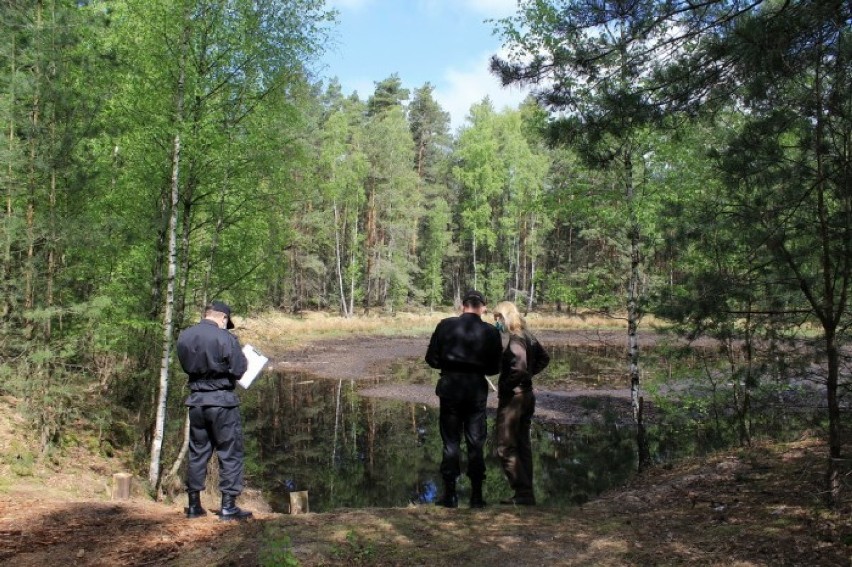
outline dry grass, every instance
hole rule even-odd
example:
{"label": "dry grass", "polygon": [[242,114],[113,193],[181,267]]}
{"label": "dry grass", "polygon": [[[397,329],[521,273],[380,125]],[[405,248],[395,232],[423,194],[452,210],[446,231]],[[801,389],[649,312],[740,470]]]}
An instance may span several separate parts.
{"label": "dry grass", "polygon": [[[316,340],[361,335],[384,336],[420,336],[429,335],[440,320],[459,313],[448,309],[444,311],[426,312],[400,312],[393,314],[362,314],[347,318],[328,312],[304,312],[296,316],[276,311],[269,311],[243,318],[235,316],[236,330],[242,342],[252,344],[263,350],[270,352],[300,347]],[[625,329],[626,323],[623,315],[605,315],[595,312],[568,314],[551,311],[530,312],[526,319],[533,330],[581,330],[598,329],[602,330]],[[659,328],[664,323],[651,317],[644,317],[642,324],[643,329]],[[491,321],[487,313],[485,319]]]}
{"label": "dry grass", "polygon": [[348,336],[366,335],[401,336],[420,336],[430,333],[439,320],[451,314],[436,312],[432,314],[400,313],[393,315],[360,315],[348,319],[335,314],[323,312],[307,312],[297,316],[271,311],[244,318],[235,317],[236,331],[242,343],[250,343],[263,350],[274,352],[279,350],[296,348],[317,340]]}

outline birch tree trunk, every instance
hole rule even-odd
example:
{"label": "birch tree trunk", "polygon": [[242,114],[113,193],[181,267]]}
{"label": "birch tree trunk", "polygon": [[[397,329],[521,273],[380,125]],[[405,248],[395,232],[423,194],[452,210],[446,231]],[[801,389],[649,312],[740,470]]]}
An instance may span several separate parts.
{"label": "birch tree trunk", "polygon": [[[176,477],[188,451],[190,436],[190,424],[188,408],[187,407],[183,431],[183,441],[178,456],[166,475],[163,478],[163,482],[168,483],[169,479]],[[157,493],[159,500],[163,496],[161,487]]]}
{"label": "birch tree trunk", "polygon": [[624,150],[623,159],[625,191],[629,213],[628,226],[630,245],[630,270],[628,284],[627,311],[628,341],[628,371],[634,420],[637,429],[638,469],[643,471],[651,462],[643,416],[643,399],[640,388],[639,346],[638,341],[638,326],[641,315],[639,304],[640,290],[640,227],[636,212],[635,189],[633,183],[632,152],[629,148]]}
{"label": "birch tree trunk", "polygon": [[518,293],[521,283],[521,278],[520,274],[521,270],[521,248],[522,244],[520,234],[514,238],[514,252],[513,256],[514,270],[514,284],[512,290],[512,301],[517,303]]}
{"label": "birch tree trunk", "polygon": [[366,266],[364,288],[365,286],[364,305],[366,312],[369,312],[370,306],[370,298],[373,288],[374,249],[378,244],[377,217],[375,195],[376,191],[375,184],[375,180],[369,180],[368,195],[365,228],[365,256]]}
{"label": "birch tree trunk", "polygon": [[342,385],[342,379],[340,379],[338,383],[336,399],[335,415],[333,439],[331,458],[330,466],[334,467],[336,462],[337,448],[338,433],[341,416],[341,407]]}
{"label": "birch tree trunk", "polygon": [[170,211],[168,230],[168,254],[167,285],[163,318],[162,355],[160,367],[159,393],[156,414],[155,427],[151,449],[151,459],[149,471],[149,481],[153,490],[158,491],[160,480],[160,465],[165,426],[169,380],[169,370],[174,330],[173,317],[177,256],[177,223],[179,196],[179,178],[181,151],[181,129],[183,121],[183,113],[186,65],[190,28],[186,22],[182,35],[180,48],[179,73],[175,103],[175,124],[176,132],[173,144]]}
{"label": "birch tree trunk", "polygon": [[[536,254],[533,252],[529,254],[530,260],[529,290],[527,305],[527,312],[531,311],[533,306],[535,291]],[[535,219],[532,220],[530,233],[529,242],[534,243],[535,225]]]}
{"label": "birch tree trunk", "polygon": [[355,270],[358,233],[358,223],[356,219],[354,223],[353,237],[352,242],[352,250],[350,258],[350,285],[349,308],[349,313],[354,315],[354,302],[356,283],[356,275]]}
{"label": "birch tree trunk", "polygon": [[340,239],[340,217],[336,199],[333,204],[334,219],[335,223],[334,229],[335,241],[335,258],[341,308],[345,318],[350,318],[351,314],[348,309],[345,293],[342,270],[342,253]]}

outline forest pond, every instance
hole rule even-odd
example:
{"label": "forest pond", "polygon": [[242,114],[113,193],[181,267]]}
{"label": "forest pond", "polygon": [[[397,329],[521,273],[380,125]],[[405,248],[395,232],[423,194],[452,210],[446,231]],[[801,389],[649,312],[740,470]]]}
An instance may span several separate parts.
{"label": "forest pond", "polygon": [[[340,508],[391,507],[432,503],[441,491],[439,468],[441,451],[437,408],[421,404],[362,396],[358,390],[389,383],[433,385],[438,376],[418,360],[395,363],[388,376],[359,380],[332,380],[301,373],[273,373],[265,377],[261,386],[243,394],[247,452],[247,473],[253,485],[260,486],[275,512],[288,512],[290,492],[308,490],[311,512],[322,512]],[[536,495],[540,502],[551,506],[570,506],[584,503],[607,489],[625,483],[636,470],[635,432],[623,413],[600,411],[600,418],[590,423],[563,424],[534,419],[532,435]],[[620,390],[622,404],[630,404],[623,394],[627,383],[623,370],[623,358],[618,352],[554,349],[552,366],[537,380],[538,387],[567,390],[582,388]],[[511,494],[494,453],[493,413],[490,409],[485,500],[494,503]],[[683,452],[678,447],[689,447],[687,453],[704,449],[695,443],[696,434],[685,427],[678,436],[659,430],[652,446],[655,458]],[[645,361],[656,366],[656,373],[671,374],[672,365],[658,356]],[[459,486],[461,502],[466,502],[469,485],[465,476]]]}

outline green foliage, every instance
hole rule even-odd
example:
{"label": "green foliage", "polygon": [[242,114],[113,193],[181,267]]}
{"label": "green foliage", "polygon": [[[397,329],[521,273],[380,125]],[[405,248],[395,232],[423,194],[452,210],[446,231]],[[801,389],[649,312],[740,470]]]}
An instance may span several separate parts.
{"label": "green foliage", "polygon": [[369,541],[365,542],[355,531],[350,529],[346,534],[346,541],[344,545],[335,547],[332,553],[335,558],[342,563],[350,565],[368,565],[372,563],[376,553],[375,543]]}
{"label": "green foliage", "polygon": [[13,441],[4,455],[4,461],[10,466],[10,470],[16,475],[24,477],[33,475],[36,461],[36,456],[23,445],[17,441]]}
{"label": "green foliage", "polygon": [[545,276],[545,280],[543,286],[545,290],[544,294],[544,300],[548,303],[560,306],[560,308],[564,308],[569,311],[578,304],[578,295],[573,286],[567,283],[561,274],[550,273]]}
{"label": "green foliage", "polygon": [[445,257],[450,253],[451,239],[450,224],[451,220],[449,204],[443,199],[437,196],[431,203],[431,210],[427,212],[424,224],[424,233],[422,249],[423,260],[422,283],[426,299],[431,307],[440,303],[444,296],[444,273],[443,266]]}
{"label": "green foliage", "polygon": [[[202,302],[221,296],[240,310],[333,308],[350,317],[355,304],[389,310],[450,304],[460,289],[477,284],[491,297],[552,303],[565,308],[623,311],[632,251],[639,255],[644,298],[637,306],[673,321],[685,336],[770,343],[780,359],[788,356],[780,346],[806,323],[818,326],[825,341],[848,341],[850,262],[849,137],[850,66],[848,2],[764,2],[732,15],[716,0],[699,10],[667,2],[528,1],[498,27],[514,56],[492,65],[505,81],[549,81],[517,110],[496,110],[487,98],[472,106],[467,122],[455,138],[430,84],[410,90],[397,74],[379,81],[367,100],[310,82],[308,70],[326,45],[334,16],[320,0],[181,2],[125,0],[108,1],[5,4],[0,45],[0,159],[5,213],[0,221],[0,392],[18,397],[46,449],[67,439],[62,430],[83,414],[93,418],[116,445],[146,444],[162,345],[168,217],[177,213],[175,329],[193,321]],[[767,386],[763,367],[738,361],[726,373],[753,393]],[[169,208],[175,136],[181,140],[178,211]],[[702,415],[745,408],[724,398],[686,405]],[[172,388],[168,407],[179,415],[181,388]],[[180,423],[168,423],[169,443],[180,437]],[[93,398],[118,405],[95,412]],[[175,103],[180,92],[185,104],[180,117]],[[182,41],[192,57],[180,59]]]}
{"label": "green foliage", "polygon": [[258,564],[263,567],[298,567],[300,563],[293,553],[292,548],[292,544],[289,537],[283,534],[279,534],[272,529],[268,528],[264,533],[264,543],[258,553]]}

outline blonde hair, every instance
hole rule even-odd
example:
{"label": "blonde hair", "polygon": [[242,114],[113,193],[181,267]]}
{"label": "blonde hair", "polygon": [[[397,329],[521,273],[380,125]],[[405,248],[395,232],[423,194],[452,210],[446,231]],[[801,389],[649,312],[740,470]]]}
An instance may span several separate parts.
{"label": "blonde hair", "polygon": [[502,301],[495,306],[493,312],[501,315],[509,332],[513,334],[521,334],[526,328],[526,321],[520,313],[517,307],[513,302],[507,301]]}

